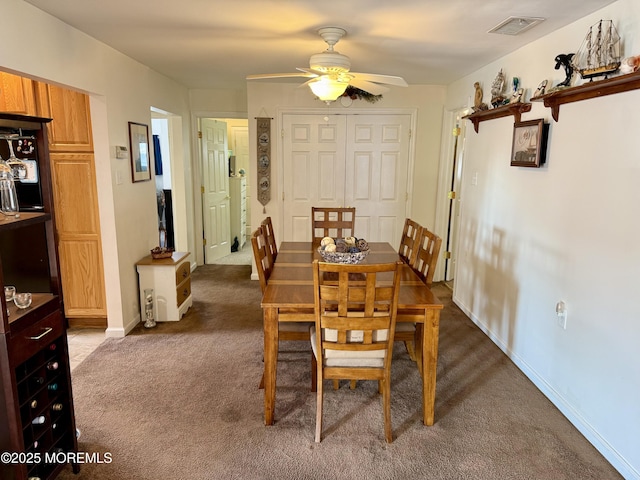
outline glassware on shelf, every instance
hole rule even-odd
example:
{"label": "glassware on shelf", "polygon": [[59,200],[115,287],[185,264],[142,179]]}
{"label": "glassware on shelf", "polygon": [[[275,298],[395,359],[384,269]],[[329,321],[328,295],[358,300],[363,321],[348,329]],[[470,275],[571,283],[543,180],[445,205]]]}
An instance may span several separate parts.
{"label": "glassware on shelf", "polygon": [[13,170],[4,159],[0,159],[0,212],[6,216],[10,216],[19,217],[19,207]]}
{"label": "glassware on shelf", "polygon": [[13,300],[16,293],[16,288],[15,286],[7,285],[8,286],[4,286],[5,299],[7,303]]}
{"label": "glassware on shelf", "polygon": [[17,293],[14,297],[14,302],[17,307],[21,309],[25,309],[29,307],[31,305],[32,301],[32,294],[30,293]]}
{"label": "glassware on shelf", "polygon": [[19,180],[25,179],[27,174],[27,167],[25,163],[20,159],[16,157],[14,152],[13,145],[13,140],[8,137],[7,141],[9,148],[10,155],[6,162],[11,168],[13,172],[14,179]]}

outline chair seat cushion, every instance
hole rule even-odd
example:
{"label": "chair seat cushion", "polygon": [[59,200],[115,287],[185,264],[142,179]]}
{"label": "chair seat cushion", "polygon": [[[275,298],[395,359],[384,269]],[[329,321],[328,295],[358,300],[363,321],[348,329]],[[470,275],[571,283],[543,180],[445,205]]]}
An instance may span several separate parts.
{"label": "chair seat cushion", "polygon": [[[343,351],[326,349],[325,354],[326,358],[324,364],[327,367],[369,367],[382,368],[384,365],[384,357],[385,353],[383,350],[368,352],[361,352]],[[319,359],[319,352],[317,352],[316,339],[316,330],[315,325],[311,327],[311,345],[315,358]]]}

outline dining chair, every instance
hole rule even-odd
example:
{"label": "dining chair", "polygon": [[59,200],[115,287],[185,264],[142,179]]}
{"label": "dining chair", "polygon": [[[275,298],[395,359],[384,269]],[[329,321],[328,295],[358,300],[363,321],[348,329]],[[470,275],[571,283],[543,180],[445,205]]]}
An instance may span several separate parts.
{"label": "dining chair", "polygon": [[278,253],[277,246],[271,218],[272,217],[268,216],[261,222],[261,226],[266,240],[266,244],[268,248],[267,252],[272,258],[272,263],[275,262]]}
{"label": "dining chair", "polygon": [[[431,287],[438,259],[442,241],[440,237],[431,232],[426,227],[421,227],[420,234],[416,240],[414,257],[411,267],[418,276],[424,282],[427,287]],[[411,359],[414,361],[420,361],[416,358],[415,351],[420,349],[415,348],[421,340],[422,333],[421,331],[422,325],[408,322],[401,322],[396,325],[395,335],[396,341],[403,341]]]}
{"label": "dining chair", "polygon": [[[327,379],[378,380],[378,391],[382,394],[385,438],[388,443],[393,442],[391,421],[390,400],[391,367],[400,277],[399,272],[401,262],[381,264],[360,264],[352,265],[313,261],[315,324],[311,329],[312,366],[315,370],[317,399],[315,441],[321,442],[324,389],[322,383]],[[392,273],[392,281],[379,282],[378,275]]]}
{"label": "dining chair", "polygon": [[417,249],[417,240],[421,234],[422,228],[418,223],[406,217],[405,222],[398,252],[404,262],[410,265],[413,263]]}
{"label": "dining chair", "polygon": [[323,237],[343,238],[347,236],[354,236],[354,231],[356,211],[355,207],[312,207],[312,240],[314,244],[319,244]]}
{"label": "dining chair", "polygon": [[[268,242],[264,232],[264,228],[260,226],[253,233],[251,239],[252,247],[262,293],[264,294],[274,265],[272,257],[269,253]],[[282,322],[277,326],[279,327],[278,334],[279,341],[309,341],[310,337],[310,329],[314,322]],[[259,386],[260,390],[264,388],[264,370]],[[312,390],[315,390],[315,379],[312,377]]]}

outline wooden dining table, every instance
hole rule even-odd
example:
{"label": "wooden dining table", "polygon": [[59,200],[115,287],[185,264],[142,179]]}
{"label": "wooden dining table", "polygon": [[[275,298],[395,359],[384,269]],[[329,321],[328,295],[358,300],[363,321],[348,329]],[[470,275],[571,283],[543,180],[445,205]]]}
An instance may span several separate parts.
{"label": "wooden dining table", "polygon": [[[310,242],[284,242],[280,245],[274,266],[262,299],[264,338],[264,405],[265,425],[272,425],[274,421],[276,394],[276,378],[278,354],[278,322],[314,322],[314,303],[312,262],[316,259],[323,261],[315,246]],[[440,311],[444,306],[408,265],[403,263],[400,271],[401,276],[398,306],[397,322],[407,322],[416,323],[417,331],[415,348],[417,365],[422,379],[423,423],[428,426],[433,425],[434,413]],[[401,259],[390,243],[380,242],[371,242],[369,253],[363,262],[369,264],[396,262]]]}

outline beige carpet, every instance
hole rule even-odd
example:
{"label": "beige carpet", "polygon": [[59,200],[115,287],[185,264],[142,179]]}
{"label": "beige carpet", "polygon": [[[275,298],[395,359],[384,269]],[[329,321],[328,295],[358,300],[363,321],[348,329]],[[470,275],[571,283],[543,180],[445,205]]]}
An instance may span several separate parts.
{"label": "beige carpet", "polygon": [[262,369],[262,342],[259,282],[248,281],[250,266],[205,266],[193,273],[194,306],[180,322],[165,323],[152,330],[137,329],[125,339],[109,339],[72,372],[78,427],[83,431],[79,441],[80,451],[110,453],[113,459],[109,464],[84,464],[78,477],[65,469],[60,479],[120,480],[233,479],[516,479],[556,480],[613,479],[621,477],[488,338],[451,303],[449,290],[441,285],[434,287],[446,306],[442,314],[437,386],[436,423],[430,428],[421,425],[420,380],[414,364],[409,360],[402,344],[396,343],[393,368],[392,405],[394,443],[384,443],[381,402],[374,383],[360,382],[353,392],[344,382],[339,391],[327,390],[325,402],[324,440],[314,444],[315,394],[310,392],[310,356],[307,342],[289,342],[279,361],[275,426],[263,426],[263,394],[257,389]]}
{"label": "beige carpet", "polygon": [[214,261],[214,264],[219,265],[251,265],[253,258],[252,246],[249,239],[245,244],[242,249],[236,252],[233,252],[230,254]]}

